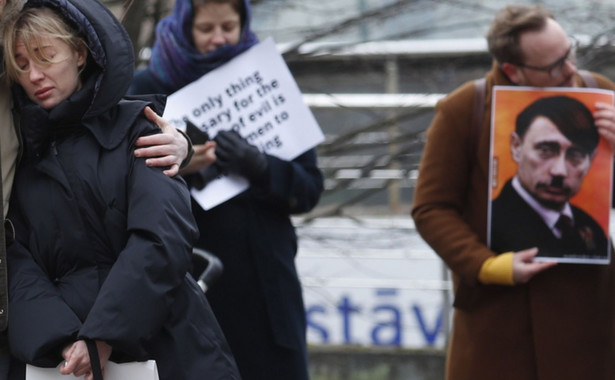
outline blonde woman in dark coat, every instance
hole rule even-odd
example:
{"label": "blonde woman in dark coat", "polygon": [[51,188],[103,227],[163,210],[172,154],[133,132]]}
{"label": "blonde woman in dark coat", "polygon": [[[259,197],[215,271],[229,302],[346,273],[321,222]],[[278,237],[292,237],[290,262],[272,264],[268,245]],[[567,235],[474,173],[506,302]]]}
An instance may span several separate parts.
{"label": "blonde woman in dark coat", "polygon": [[204,295],[190,275],[192,245],[198,233],[190,210],[188,191],[181,177],[169,178],[161,170],[148,167],[143,159],[134,157],[133,146],[138,137],[156,132],[156,127],[143,116],[144,107],[157,104],[141,100],[122,100],[123,95],[132,75],[133,59],[130,41],[119,23],[102,4],[94,0],[30,0],[4,36],[8,76],[15,82],[15,102],[22,115],[20,119],[25,149],[15,181],[9,216],[15,223],[16,241],[9,248],[9,341],[12,354],[21,361],[39,366],[54,367],[63,362],[59,372],[93,379],[90,353],[97,352],[103,369],[107,361],[156,360],[162,380],[239,379],[234,359]]}

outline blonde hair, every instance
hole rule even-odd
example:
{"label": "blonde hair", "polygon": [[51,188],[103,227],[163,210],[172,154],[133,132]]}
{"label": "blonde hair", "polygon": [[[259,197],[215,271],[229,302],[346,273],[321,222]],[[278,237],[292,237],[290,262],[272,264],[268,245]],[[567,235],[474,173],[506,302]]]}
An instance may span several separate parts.
{"label": "blonde hair", "polygon": [[18,76],[26,72],[18,66],[15,57],[15,49],[18,41],[23,43],[29,55],[35,63],[43,65],[62,61],[64,59],[55,59],[49,56],[44,49],[35,49],[43,44],[43,39],[56,38],[65,43],[74,51],[87,50],[87,46],[84,40],[79,35],[76,28],[72,27],[56,12],[48,8],[42,7],[38,8],[29,8],[25,9],[13,20],[5,27],[3,39],[5,54],[6,72],[9,78],[13,80],[17,80]]}

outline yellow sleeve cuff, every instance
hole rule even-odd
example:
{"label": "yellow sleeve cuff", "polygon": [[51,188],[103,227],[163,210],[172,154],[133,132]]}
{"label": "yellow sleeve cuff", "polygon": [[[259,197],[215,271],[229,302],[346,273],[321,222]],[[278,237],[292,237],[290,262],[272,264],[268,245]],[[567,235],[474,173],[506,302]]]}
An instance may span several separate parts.
{"label": "yellow sleeve cuff", "polygon": [[488,258],[483,264],[479,272],[478,277],[479,281],[484,284],[507,285],[514,285],[513,268],[513,258],[514,252],[507,252]]}

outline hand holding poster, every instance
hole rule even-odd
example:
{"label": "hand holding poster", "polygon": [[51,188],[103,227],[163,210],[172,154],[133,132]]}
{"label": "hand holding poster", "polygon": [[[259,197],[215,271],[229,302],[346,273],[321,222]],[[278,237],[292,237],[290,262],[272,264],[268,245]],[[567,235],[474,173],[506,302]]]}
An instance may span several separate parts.
{"label": "hand holding poster", "polygon": [[613,91],[595,89],[559,88],[538,89],[534,88],[494,86],[492,121],[490,177],[492,181],[490,193],[488,233],[489,245],[495,253],[512,252],[538,247],[538,260],[577,263],[609,264],[610,260],[609,225],[611,198],[613,154],[607,141],[599,136],[593,115],[597,102],[614,104]]}
{"label": "hand holding poster", "polygon": [[[235,130],[251,144],[257,147],[262,151],[285,160],[291,160],[323,141],[324,137],[310,110],[304,103],[300,91],[271,37],[217,69],[212,71],[168,97],[166,110],[163,116],[179,128],[185,129],[185,119],[190,121],[213,138],[221,130]],[[235,175],[227,175],[214,180],[201,190],[192,190],[192,195],[205,210],[209,209],[235,196],[248,188],[249,184],[246,179]]]}

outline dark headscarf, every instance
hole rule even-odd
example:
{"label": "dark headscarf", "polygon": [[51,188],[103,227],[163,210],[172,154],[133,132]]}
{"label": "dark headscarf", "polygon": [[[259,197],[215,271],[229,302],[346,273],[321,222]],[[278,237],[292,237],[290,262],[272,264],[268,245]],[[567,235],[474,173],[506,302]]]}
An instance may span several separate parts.
{"label": "dark headscarf", "polygon": [[194,45],[192,34],[193,8],[191,0],[177,0],[172,14],[160,21],[156,28],[156,39],[149,64],[149,68],[153,74],[168,91],[173,92],[196,80],[210,71],[226,63],[258,42],[257,38],[250,29],[250,22],[251,12],[248,0],[243,0],[244,11],[242,15],[243,24],[239,41],[236,45],[225,45],[213,52],[204,55],[198,52]]}

